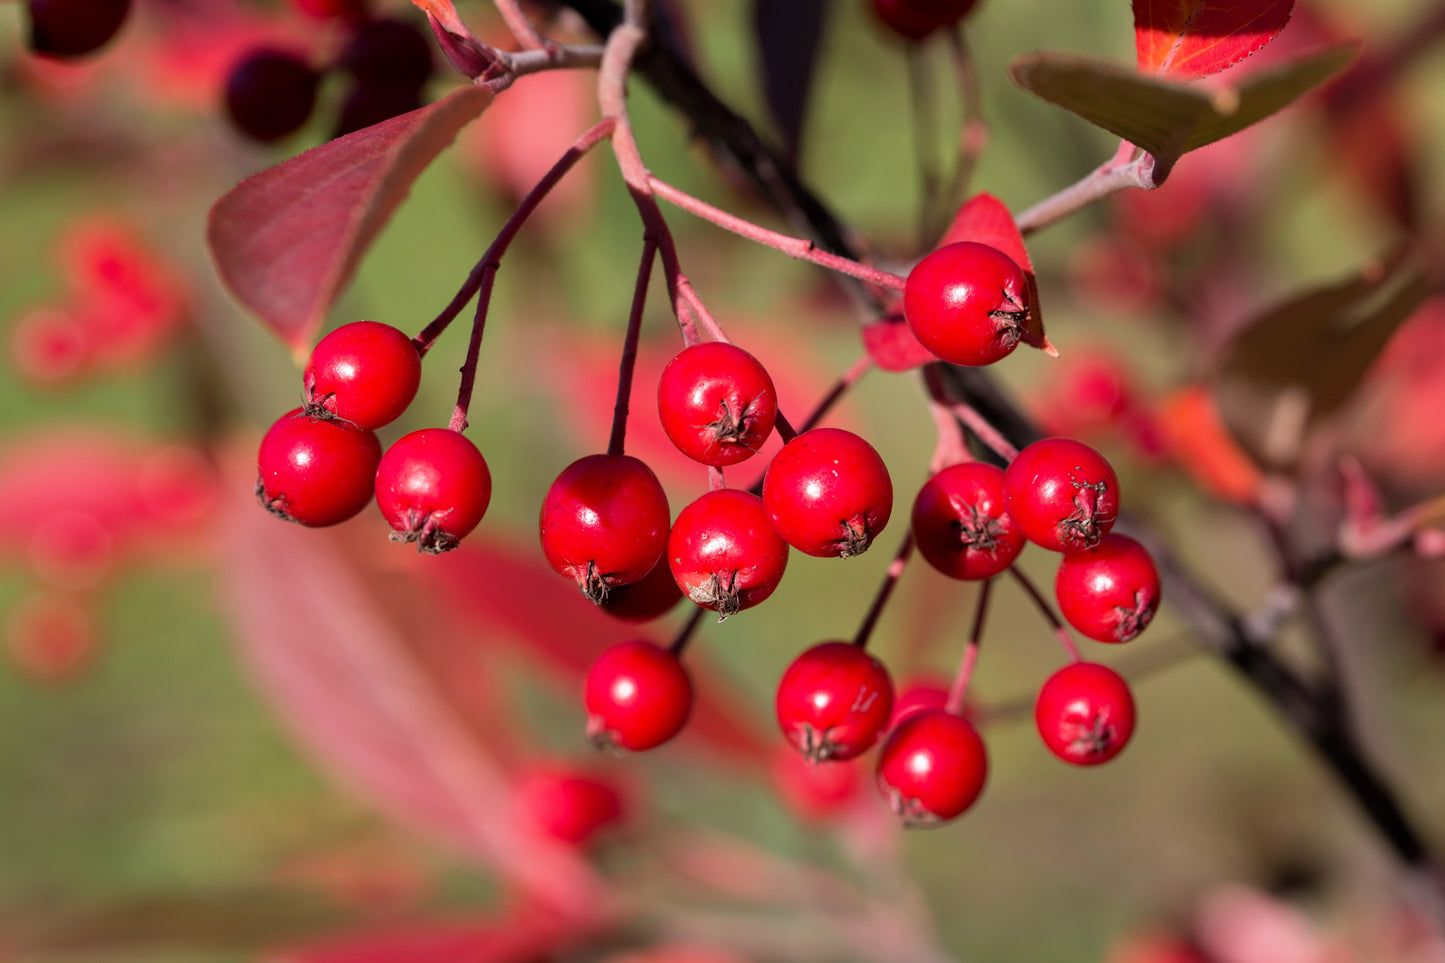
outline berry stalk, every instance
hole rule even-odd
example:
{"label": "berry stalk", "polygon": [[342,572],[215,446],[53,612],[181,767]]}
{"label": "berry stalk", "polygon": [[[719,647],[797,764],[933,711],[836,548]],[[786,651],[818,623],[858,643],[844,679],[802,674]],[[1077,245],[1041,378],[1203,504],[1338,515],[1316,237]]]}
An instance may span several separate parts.
{"label": "berry stalk", "polygon": [[976,663],[991,594],[993,579],[986,579],[981,584],[969,640],[960,659],[960,665],[951,687],[944,710],[954,715],[962,715],[968,685]]}
{"label": "berry stalk", "polygon": [[631,390],[637,354],[637,347],[642,317],[653,264],[657,249],[657,241],[649,235],[644,237],[644,241],[619,371],[617,390],[611,433],[607,453],[611,455],[620,455],[624,453],[625,432],[629,413]]}
{"label": "berry stalk", "polygon": [[1056,635],[1072,662],[1082,662],[1082,656],[1061,620],[1034,583],[1015,566],[1010,566],[1009,571],[1030,597],[1052,627]]}
{"label": "berry stalk", "polygon": [[871,606],[855,635],[853,643],[860,648],[865,648],[888,601],[915,548],[911,530],[905,537],[889,566]]}

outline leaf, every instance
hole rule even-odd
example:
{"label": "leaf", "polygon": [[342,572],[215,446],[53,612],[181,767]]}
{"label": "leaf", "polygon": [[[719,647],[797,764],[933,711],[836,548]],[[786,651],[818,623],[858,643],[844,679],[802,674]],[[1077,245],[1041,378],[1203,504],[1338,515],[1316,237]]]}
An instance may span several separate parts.
{"label": "leaf", "polygon": [[484,87],[464,87],[430,105],[329,142],[245,179],[213,205],[208,223],[208,243],[222,279],[237,299],[299,354],[310,345],[325,316],[365,252],[409,191],[413,182],[463,126],[481,114],[493,97]]}
{"label": "leaf", "polygon": [[1157,74],[1184,80],[1206,76],[1231,66],[1268,44],[1287,25],[1294,0],[1133,0],[1138,71],[1144,74]]}
{"label": "leaf", "polygon": [[1129,68],[1068,54],[1039,52],[1018,57],[1009,68],[1015,85],[1066,109],[1140,147],[1156,159],[1155,183],[1160,183],[1182,154],[1229,136],[1278,111],[1343,69],[1356,56],[1357,44],[1347,44],[1245,77],[1235,86],[1210,89],[1140,75]]}
{"label": "leaf", "polygon": [[764,93],[770,112],[784,139],[787,156],[796,161],[809,92],[815,71],[816,60],[829,8],[822,0],[753,0],[753,19],[754,37],[761,62]]}
{"label": "leaf", "polygon": [[1301,437],[1316,421],[1338,409],[1353,393],[1396,329],[1427,298],[1430,285],[1418,265],[1401,251],[1382,262],[1372,263],[1345,281],[1303,293],[1267,311],[1245,325],[1225,349],[1213,382],[1222,418],[1239,443],[1256,458],[1269,464],[1288,465],[1299,452]]}
{"label": "leaf", "polygon": [[1023,338],[1026,343],[1056,357],[1058,353],[1044,334],[1035,273],[1021,233],[1007,207],[995,197],[986,193],[981,193],[967,200],[958,210],[938,246],[964,241],[973,241],[991,246],[1011,257],[1024,272],[1028,283],[1029,316]]}
{"label": "leaf", "polygon": [[575,929],[566,926],[566,921],[536,913],[513,913],[512,918],[494,921],[449,920],[417,923],[369,932],[359,932],[278,951],[266,956],[265,963],[523,963],[550,958],[557,948],[576,938]]}
{"label": "leaf", "polygon": [[876,364],[883,370],[897,372],[906,371],[940,359],[918,341],[904,319],[900,304],[898,308],[873,321],[866,323],[861,330],[865,349]]}

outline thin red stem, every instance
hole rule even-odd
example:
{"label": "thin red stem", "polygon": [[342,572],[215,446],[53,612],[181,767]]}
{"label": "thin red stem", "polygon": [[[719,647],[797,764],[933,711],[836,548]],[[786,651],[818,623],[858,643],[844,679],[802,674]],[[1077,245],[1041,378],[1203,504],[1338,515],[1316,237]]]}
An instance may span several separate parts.
{"label": "thin red stem", "polygon": [[989,128],[983,117],[981,95],[975,60],[967,43],[964,24],[956,23],[949,35],[953,64],[960,91],[961,115],[958,161],[944,196],[951,206],[958,206],[966,192],[978,159],[989,140]]}
{"label": "thin red stem", "polygon": [[993,579],[989,578],[981,583],[969,640],[962,655],[959,667],[945,704],[945,711],[957,715],[962,715],[968,686],[976,663],[991,594]]}
{"label": "thin red stem", "polygon": [[703,617],[710,610],[700,607],[695,607],[695,609],[681,628],[667,650],[675,656],[680,656],[693,636]]}
{"label": "thin red stem", "polygon": [[781,410],[777,410],[775,417],[775,427],[784,443],[791,441],[798,433],[786,418]]}
{"label": "thin red stem", "polygon": [[498,265],[497,260],[491,260],[485,265],[482,276],[481,287],[469,342],[466,359],[461,369],[461,378],[456,405],[448,426],[452,430],[462,432],[468,427],[468,412],[474,388],[481,344]]}
{"label": "thin red stem", "polygon": [[931,398],[928,406],[935,425],[937,439],[929,467],[929,473],[933,475],[953,465],[972,460],[966,446],[961,426],[950,407]]}
{"label": "thin red stem", "polygon": [[1008,462],[1018,455],[1018,449],[993,425],[971,405],[950,397],[935,365],[929,364],[923,367],[923,375],[930,398],[936,403],[945,407],[987,446]]}
{"label": "thin red stem", "polygon": [[913,552],[914,540],[910,531],[905,537],[888,568],[868,612],[859,627],[854,639],[854,644],[861,648],[865,648],[890,597]]}
{"label": "thin red stem", "polygon": [[610,456],[623,454],[639,334],[653,263],[657,248],[656,240],[650,236],[645,236],[620,365],[612,426],[608,449]]}
{"label": "thin red stem", "polygon": [[1034,602],[1036,606],[1053,628],[1056,635],[1072,662],[1082,662],[1082,656],[1061,620],[1033,582],[1016,567],[1012,566],[1008,571],[1015,578]]}
{"label": "thin red stem", "polygon": [[819,402],[799,430],[800,433],[813,429],[851,387],[874,366],[872,356],[865,353],[838,379],[830,390]]}
{"label": "thin red stem", "polygon": [[709,466],[708,473],[710,491],[717,491],[726,487],[725,477],[721,468],[714,466]]}

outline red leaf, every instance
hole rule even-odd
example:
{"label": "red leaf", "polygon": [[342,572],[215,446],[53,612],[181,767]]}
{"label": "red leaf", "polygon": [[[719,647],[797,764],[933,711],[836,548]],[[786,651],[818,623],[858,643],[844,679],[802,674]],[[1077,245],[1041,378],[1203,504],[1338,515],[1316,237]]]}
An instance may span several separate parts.
{"label": "red leaf", "polygon": [[863,325],[862,334],[865,349],[876,364],[883,370],[898,372],[908,370],[940,359],[918,341],[904,320],[900,306],[882,317]]}
{"label": "red leaf", "polygon": [[990,194],[980,193],[967,201],[960,207],[938,245],[970,241],[989,245],[1005,253],[1015,261],[1024,272],[1028,283],[1029,317],[1026,323],[1023,338],[1024,342],[1053,356],[1057,356],[1057,350],[1052,346],[1044,332],[1034,270],[1020,231],[1007,207]]}
{"label": "red leaf", "polygon": [[244,180],[212,206],[207,238],[222,279],[237,298],[298,353],[306,349],[343,286],[347,283],[361,258],[424,169],[493,98],[483,87],[465,87],[430,105],[319,146]]}
{"label": "red leaf", "polygon": [[1287,24],[1294,0],[1133,0],[1138,68],[1141,73],[1162,75],[1185,80],[1206,76],[1231,66],[1268,44]]}
{"label": "red leaf", "polygon": [[265,958],[267,963],[522,963],[551,957],[555,950],[576,937],[576,932],[558,918],[532,914],[526,917],[493,922],[435,921],[368,933],[351,934],[272,953]]}

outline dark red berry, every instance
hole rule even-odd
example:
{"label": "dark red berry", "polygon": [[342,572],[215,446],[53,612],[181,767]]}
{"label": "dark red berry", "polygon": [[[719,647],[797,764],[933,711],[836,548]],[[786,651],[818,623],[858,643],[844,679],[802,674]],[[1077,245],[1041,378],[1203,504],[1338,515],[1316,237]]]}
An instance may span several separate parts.
{"label": "dark red berry", "polygon": [[986,780],[988,766],[985,745],[972,724],[960,716],[941,710],[924,710],[904,719],[891,733],[880,751],[877,769],[878,786],[906,828],[932,828],[952,820],[969,808],[981,794]]}
{"label": "dark red berry", "polygon": [[334,422],[308,418],[300,407],[282,416],[270,427],[259,448],[256,493],[261,505],[279,517],[311,527],[332,525],[353,517],[370,501],[382,449],[375,433]]}
{"label": "dark red berry", "polygon": [[402,414],[415,396],[421,380],[421,359],[412,340],[395,327],[371,321],[361,321],[344,325],[324,337],[313,349],[303,374],[304,394],[307,413],[314,417],[334,417],[362,428],[375,429],[390,423]]}
{"label": "dark red berry", "polygon": [[280,139],[300,129],[309,117],[314,107],[319,77],[302,59],[287,51],[260,47],[252,51],[232,68],[227,80],[225,92],[225,108],[228,116],[238,130],[253,139],[264,143]]}
{"label": "dark red berry", "polygon": [[975,242],[959,242],[943,246],[923,258],[908,275],[904,291],[904,316],[916,339],[941,359],[960,365],[988,365],[1004,358],[1018,346],[1027,316],[1027,279],[1015,260],[993,247]]}
{"label": "dark red berry", "polygon": [[1063,556],[1055,581],[1056,596],[1064,618],[1083,635],[1100,642],[1121,643],[1132,640],[1150,624],[1160,603],[1160,581],[1158,571],[1148,551],[1134,539],[1111,532],[1092,549]]}
{"label": "dark red berry", "polygon": [[342,104],[338,119],[332,135],[333,139],[366,128],[420,108],[422,104],[420,90],[363,84],[357,84],[347,95]]}
{"label": "dark red berry", "polygon": [[910,40],[920,40],[937,30],[959,20],[974,7],[976,0],[873,0],[872,5],[875,14],[882,23],[903,37]]}
{"label": "dark red berry", "polygon": [[432,72],[433,64],[430,32],[424,33],[407,21],[385,18],[372,21],[361,26],[344,46],[337,64],[365,85],[417,91],[426,83]]}
{"label": "dark red berry", "polygon": [[1005,508],[1014,525],[1028,539],[1049,550],[1067,553],[1082,551],[1097,545],[1113,526],[1119,509],[1119,483],[1111,466],[1095,449],[1068,438],[1047,438],[1023,448],[1006,470],[1004,484]]}
{"label": "dark red berry", "polygon": [[57,58],[79,57],[96,51],[114,37],[127,18],[131,5],[130,0],[29,0],[27,7],[29,26],[29,47],[34,53]]}
{"label": "dark red berry", "polygon": [[1025,539],[1004,509],[1004,471],[981,462],[967,462],[944,468],[923,485],[912,508],[912,529],[918,551],[935,569],[953,578],[970,580],[987,579],[1008,569],[1023,549]]}
{"label": "dark red berry", "polygon": [[481,521],[491,500],[492,480],[486,461],[473,443],[459,432],[448,428],[428,428],[409,433],[396,441],[384,454],[376,474],[375,490],[379,509],[394,530],[390,537],[395,542],[414,542],[421,552],[436,554],[455,548]]}
{"label": "dark red berry", "polygon": [[307,15],[321,19],[343,18],[348,19],[359,19],[365,14],[366,0],[292,0],[292,5]]}
{"label": "dark red berry", "polygon": [[576,581],[586,597],[599,604],[605,600],[611,588],[640,581],[661,558],[667,543],[670,513],[665,492],[652,470],[641,460],[625,455],[597,454],[581,458],[565,468],[547,491],[541,508],[539,524],[541,546],[550,565],[559,573]]}
{"label": "dark red berry", "polygon": [[[887,728],[891,730],[904,720],[912,715],[925,710],[941,710],[945,708],[951,688],[948,680],[930,677],[913,678],[897,687],[892,712]],[[969,717],[969,708],[966,704],[964,713],[965,717]]]}
{"label": "dark red berry", "polygon": [[660,421],[670,440],[683,454],[704,464],[720,467],[735,464],[752,456],[770,436],[777,413],[776,393],[770,376],[756,358],[734,345],[717,341],[687,347],[669,362],[659,379],[658,402]]}
{"label": "dark red berry", "polygon": [[810,555],[822,557],[849,557],[866,551],[875,536],[883,531],[891,515],[893,491],[887,468],[875,449],[858,435],[838,428],[817,428],[797,435],[780,450],[768,467],[763,486],[763,501],[774,528],[789,544]]}
{"label": "dark red berry", "polygon": [[864,776],[862,760],[831,760],[821,764],[811,762],[791,748],[780,746],[773,756],[770,771],[773,783],[780,797],[797,814],[807,819],[824,819],[846,809],[858,795]]}
{"label": "dark red berry", "polygon": [[514,796],[519,820],[566,844],[581,846],[590,842],[601,832],[613,826],[623,818],[624,810],[622,794],[614,783],[599,774],[573,767],[549,766],[531,770],[518,781]]}
{"label": "dark red berry", "polygon": [[584,703],[588,715],[587,736],[597,747],[641,751],[654,748],[668,741],[682,730],[692,709],[693,689],[689,675],[675,654],[648,641],[636,640],[615,645],[603,652],[589,667],[584,684]]}
{"label": "dark red berry", "polygon": [[611,588],[600,606],[601,610],[611,616],[625,622],[639,623],[655,619],[669,611],[682,599],[682,594],[673,577],[666,561],[660,558],[647,575],[637,582]]}
{"label": "dark red berry", "polygon": [[889,721],[893,703],[893,686],[884,666],[863,648],[846,641],[824,642],[803,652],[790,664],[779,683],[775,704],[778,723],[787,740],[811,762],[850,759],[864,752],[875,743]]}
{"label": "dark red berry", "polygon": [[1133,734],[1136,718],[1134,700],[1125,680],[1108,667],[1095,663],[1080,662],[1068,665],[1053,674],[1042,686],[1035,707],[1035,722],[1044,743],[1055,756],[1074,765],[1089,766],[1109,761],[1122,751]]}
{"label": "dark red berry", "polygon": [[680,512],[667,542],[667,555],[671,572],[680,589],[695,603],[718,612],[721,619],[762,602],[777,588],[786,568],[789,548],[770,524],[761,498],[736,489],[721,489],[704,494]]}

